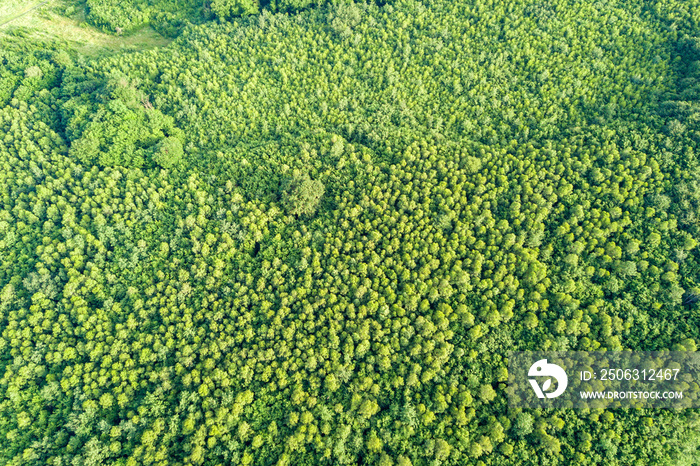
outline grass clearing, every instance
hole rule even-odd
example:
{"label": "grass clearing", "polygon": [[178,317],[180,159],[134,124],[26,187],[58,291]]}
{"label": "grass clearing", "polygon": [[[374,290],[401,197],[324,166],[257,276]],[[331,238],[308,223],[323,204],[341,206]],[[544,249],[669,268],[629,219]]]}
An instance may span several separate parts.
{"label": "grass clearing", "polygon": [[142,50],[165,46],[172,40],[162,36],[150,27],[145,27],[123,36],[112,35],[104,33],[85,22],[84,8],[80,7],[71,9],[68,3],[58,0],[26,2],[15,0],[1,0],[0,5],[0,42],[7,33],[20,28],[27,32],[29,37],[46,40],[50,39],[66,41],[71,47],[80,53],[92,57],[121,51]]}
{"label": "grass clearing", "polygon": [[0,26],[5,24],[37,7],[45,2],[43,1],[23,2],[15,0],[4,0],[0,5]]}

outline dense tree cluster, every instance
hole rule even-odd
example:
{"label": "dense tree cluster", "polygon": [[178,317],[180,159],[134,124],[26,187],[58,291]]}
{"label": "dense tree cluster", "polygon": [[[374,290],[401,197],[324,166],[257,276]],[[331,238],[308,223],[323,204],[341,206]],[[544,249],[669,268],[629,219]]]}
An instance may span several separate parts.
{"label": "dense tree cluster", "polygon": [[203,0],[178,0],[174,1],[158,0],[86,0],[84,4],[79,2],[78,6],[85,8],[86,20],[91,24],[107,32],[119,34],[126,34],[145,25],[150,25],[164,35],[174,37],[187,25],[191,23],[199,23],[213,17],[211,2]]}
{"label": "dense tree cluster", "polygon": [[[146,25],[150,25],[164,35],[175,37],[187,24],[197,24],[216,18],[221,21],[229,21],[244,17],[261,13],[295,13],[310,7],[335,3],[328,0],[186,0],[171,1],[158,0],[85,0],[86,18],[91,24],[107,32],[121,34],[127,33]],[[340,5],[353,4],[348,0],[340,0]],[[386,3],[380,0],[378,4]]]}
{"label": "dense tree cluster", "polygon": [[[145,94],[137,89],[126,76],[118,74],[106,76],[103,81],[91,80],[69,89],[71,93],[80,90],[80,94],[67,100],[61,107],[65,136],[70,145],[70,156],[87,165],[98,164],[104,166],[142,166],[151,160],[165,167],[175,166],[182,157],[183,151],[181,139],[185,138],[182,130],[176,128],[172,117],[164,115],[152,105]],[[93,92],[85,92],[97,87]]]}
{"label": "dense tree cluster", "polygon": [[[192,26],[166,49],[86,61],[43,47],[21,51],[12,43],[0,51],[0,407],[0,462],[8,464],[196,464],[565,465],[690,464],[700,456],[700,419],[696,411],[528,411],[509,409],[505,397],[509,350],[696,350],[700,337],[700,167],[698,159],[700,32],[693,22],[694,2],[558,2],[398,1],[386,6],[343,3],[290,15],[261,14],[223,24]],[[216,2],[211,8],[247,8],[255,2]]]}

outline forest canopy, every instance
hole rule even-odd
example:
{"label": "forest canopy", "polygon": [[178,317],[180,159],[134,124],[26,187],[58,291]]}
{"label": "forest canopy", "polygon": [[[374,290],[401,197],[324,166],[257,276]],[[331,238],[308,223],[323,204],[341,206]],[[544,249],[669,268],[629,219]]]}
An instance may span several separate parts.
{"label": "forest canopy", "polygon": [[513,350],[592,351],[652,350],[697,351],[700,335],[700,33],[698,1],[433,1],[397,0],[387,3],[222,0],[197,2],[87,0],[87,23],[124,36],[148,24],[176,39],[167,47],[86,57],[66,43],[36,40],[19,31],[0,36],[0,412],[0,464],[314,465],[321,464],[438,465],[693,465],[700,459],[700,419],[697,410],[524,410],[507,407],[508,353]]}

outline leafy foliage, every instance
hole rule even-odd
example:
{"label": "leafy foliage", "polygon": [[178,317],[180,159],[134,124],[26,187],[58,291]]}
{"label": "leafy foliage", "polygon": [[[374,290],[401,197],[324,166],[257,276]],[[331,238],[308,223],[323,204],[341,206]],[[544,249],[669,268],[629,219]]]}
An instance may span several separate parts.
{"label": "leafy foliage", "polygon": [[228,19],[235,17],[258,13],[259,9],[259,4],[257,0],[214,0],[211,7],[216,16],[221,18]]}
{"label": "leafy foliage", "polygon": [[282,193],[283,200],[283,204],[288,212],[293,215],[312,215],[316,210],[325,190],[324,185],[318,180],[312,180],[306,175],[297,175],[288,178],[284,181]]}
{"label": "leafy foliage", "polygon": [[183,147],[181,141],[175,137],[165,137],[157,145],[152,159],[159,165],[164,168],[171,168],[178,165],[181,161],[183,156]]}
{"label": "leafy foliage", "polygon": [[175,42],[162,50],[90,60],[38,46],[5,45],[0,52],[0,367],[0,461],[4,464],[348,464],[448,465],[691,464],[698,456],[698,417],[695,411],[524,412],[506,406],[507,357],[510,350],[696,350],[700,340],[698,116],[696,2],[610,2],[603,4],[562,0],[549,2],[400,1],[390,5],[340,3],[291,15],[260,14],[249,18],[187,27]]}
{"label": "leafy foliage", "polygon": [[82,94],[66,101],[62,108],[66,125],[66,134],[71,146],[70,155],[84,164],[98,163],[103,166],[141,166],[153,155],[154,160],[162,166],[172,167],[182,158],[182,144],[177,138],[169,135],[182,135],[181,131],[175,128],[172,117],[163,115],[159,110],[153,108],[146,95],[135,88],[124,75],[110,75],[93,94]]}

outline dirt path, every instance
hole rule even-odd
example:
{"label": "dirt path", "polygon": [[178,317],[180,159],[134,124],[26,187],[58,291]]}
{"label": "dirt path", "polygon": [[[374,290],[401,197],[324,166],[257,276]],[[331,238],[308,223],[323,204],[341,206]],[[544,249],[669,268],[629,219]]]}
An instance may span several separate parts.
{"label": "dirt path", "polygon": [[49,3],[50,0],[46,0],[30,8],[16,16],[2,23],[0,23],[0,27],[2,27],[21,17],[38,8],[48,3]]}

